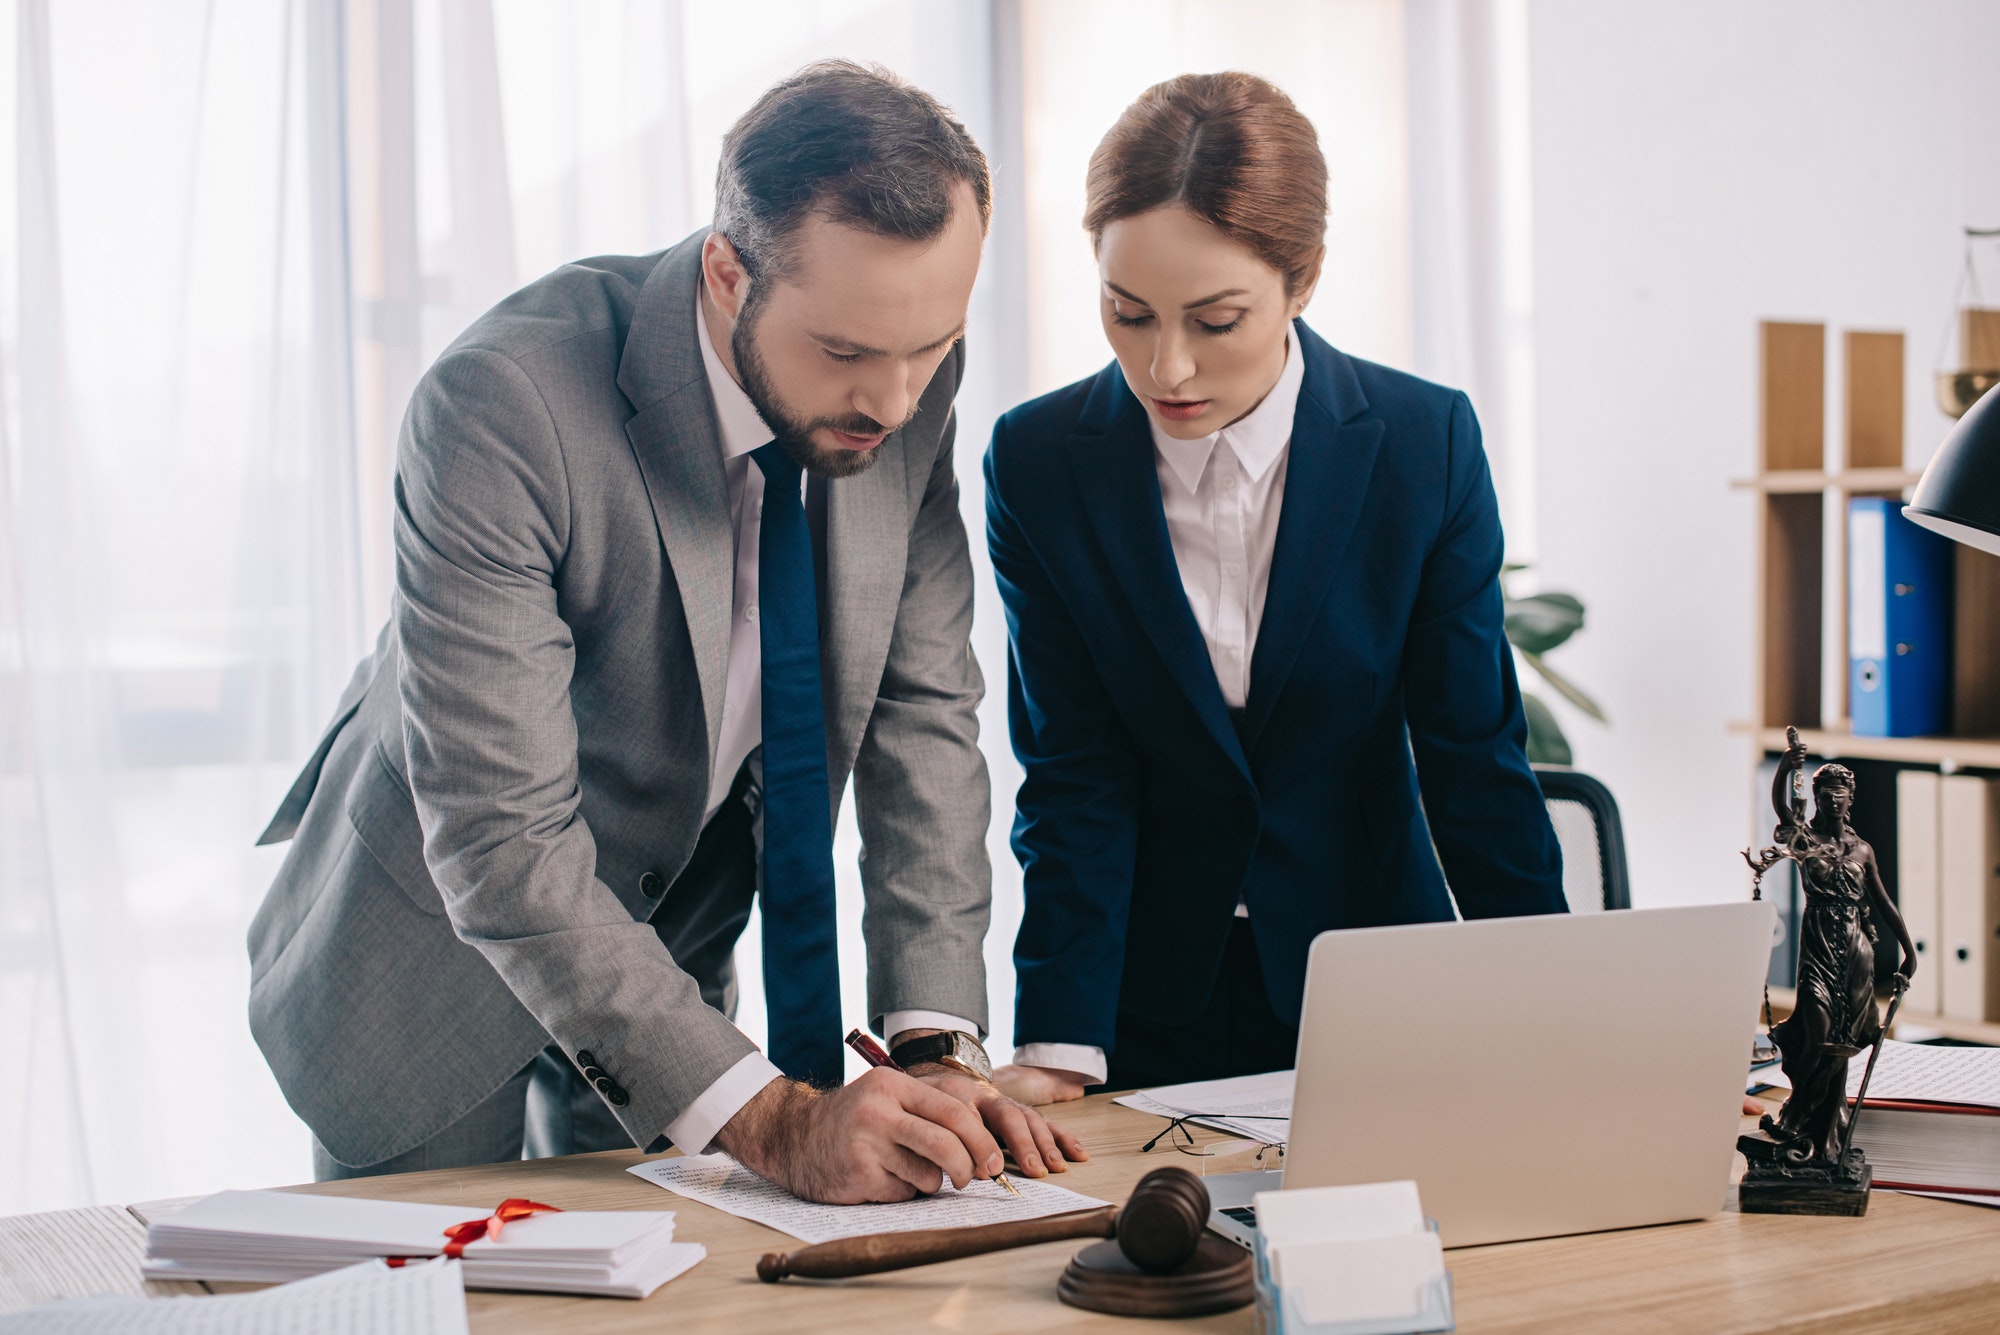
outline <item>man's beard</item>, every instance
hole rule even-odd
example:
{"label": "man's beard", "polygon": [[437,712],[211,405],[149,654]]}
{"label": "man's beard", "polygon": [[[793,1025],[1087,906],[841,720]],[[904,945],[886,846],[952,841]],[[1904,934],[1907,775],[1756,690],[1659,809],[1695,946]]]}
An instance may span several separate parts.
{"label": "man's beard", "polygon": [[886,440],[864,451],[837,447],[822,448],[814,445],[810,433],[822,427],[859,436],[885,435],[901,428],[904,422],[890,428],[863,414],[801,419],[789,411],[778,396],[753,336],[760,312],[754,289],[735,325],[730,344],[745,393],[790,458],[805,471],[831,480],[860,474],[876,461]]}

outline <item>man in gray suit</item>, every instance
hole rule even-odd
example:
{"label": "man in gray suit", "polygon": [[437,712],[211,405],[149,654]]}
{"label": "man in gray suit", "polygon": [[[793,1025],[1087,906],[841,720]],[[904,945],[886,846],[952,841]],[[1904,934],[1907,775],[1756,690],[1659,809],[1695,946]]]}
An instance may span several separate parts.
{"label": "man in gray suit", "polygon": [[[295,843],[250,931],[252,1028],[291,1104],[314,1131],[318,1175],[351,1176],[637,1145],[722,1150],[803,1196],[834,1201],[899,1199],[1000,1171],[1002,1140],[1031,1177],[1085,1157],[1079,1144],[985,1082],[983,937],[989,918],[988,780],[975,735],[982,680],[968,643],[973,587],[953,468],[953,397],[963,369],[961,337],[991,202],[985,158],[948,111],[884,72],[827,62],[773,87],[725,138],[715,228],[656,256],[582,260],[529,285],[474,323],[422,378],[405,419],[396,472],[396,594],[391,622],[343,695],[332,725],[263,837]],[[830,843],[832,816],[851,773],[863,841],[869,1014],[914,1075],[879,1068],[841,1088]],[[733,945],[761,891],[774,1053],[791,1079],[734,1027]]]}

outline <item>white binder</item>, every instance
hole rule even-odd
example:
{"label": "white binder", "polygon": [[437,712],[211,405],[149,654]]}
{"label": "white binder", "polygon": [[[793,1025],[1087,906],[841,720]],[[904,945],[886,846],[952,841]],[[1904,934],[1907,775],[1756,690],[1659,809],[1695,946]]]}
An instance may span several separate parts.
{"label": "white binder", "polygon": [[[1913,1012],[1941,1013],[1942,985],[1944,954],[1939,945],[1941,905],[1940,862],[1940,775],[1929,770],[1903,770],[1896,775],[1898,834],[1898,907],[1917,949],[1917,968],[1904,1004]],[[1887,937],[1883,949],[1891,948]]]}
{"label": "white binder", "polygon": [[1939,806],[1942,966],[1942,1013],[1953,1018],[1984,1021],[2000,1020],[2000,944],[1994,937],[2000,923],[2000,808],[1994,783],[1967,774],[1941,777]]}

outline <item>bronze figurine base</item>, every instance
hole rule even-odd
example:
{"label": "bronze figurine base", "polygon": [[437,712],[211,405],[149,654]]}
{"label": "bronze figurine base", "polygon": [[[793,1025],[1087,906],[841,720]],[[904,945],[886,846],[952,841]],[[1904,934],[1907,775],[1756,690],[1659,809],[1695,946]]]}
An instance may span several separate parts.
{"label": "bronze figurine base", "polygon": [[1800,1166],[1786,1162],[1780,1144],[1760,1135],[1741,1135],[1736,1146],[1745,1156],[1749,1166],[1738,1187],[1738,1208],[1741,1213],[1759,1213],[1858,1217],[1866,1214],[1873,1171],[1860,1148],[1850,1148],[1838,1168],[1820,1161]]}
{"label": "bronze figurine base", "polygon": [[1205,1231],[1192,1258],[1165,1274],[1144,1272],[1126,1258],[1115,1241],[1098,1242],[1079,1251],[1061,1275],[1057,1296],[1067,1305],[1109,1314],[1148,1317],[1182,1317],[1224,1312],[1248,1305],[1255,1298],[1252,1254]]}

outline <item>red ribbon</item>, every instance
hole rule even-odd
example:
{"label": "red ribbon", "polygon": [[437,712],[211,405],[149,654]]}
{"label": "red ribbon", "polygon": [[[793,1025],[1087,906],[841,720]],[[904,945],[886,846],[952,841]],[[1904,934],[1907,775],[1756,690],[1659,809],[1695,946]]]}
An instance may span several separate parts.
{"label": "red ribbon", "polygon": [[[445,1257],[462,1258],[466,1245],[483,1239],[498,1240],[504,1224],[543,1212],[560,1212],[560,1208],[522,1198],[508,1198],[500,1203],[491,1215],[453,1225],[443,1231],[448,1241],[442,1252]],[[399,1268],[414,1260],[427,1258],[389,1257],[384,1259],[391,1268]]]}

